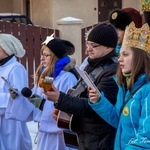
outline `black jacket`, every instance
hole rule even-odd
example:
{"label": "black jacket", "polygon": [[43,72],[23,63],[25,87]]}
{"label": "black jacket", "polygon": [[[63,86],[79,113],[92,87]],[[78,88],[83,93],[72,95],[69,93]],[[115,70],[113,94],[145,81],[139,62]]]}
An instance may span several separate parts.
{"label": "black jacket", "polygon": [[[72,113],[73,114],[72,127],[78,135],[79,139],[79,149],[82,150],[113,150],[114,141],[116,130],[106,122],[94,111],[92,109],[88,104],[88,96],[87,89],[78,96],[80,97],[73,97],[68,94],[68,95],[61,92],[60,91],[60,96],[57,105],[55,105],[56,108],[68,113]],[[112,59],[113,57],[117,57],[115,51],[112,51],[112,52],[103,58],[98,59],[93,61],[89,59],[89,64],[86,68],[85,70],[89,73],[94,69],[100,65],[103,67],[107,65],[100,75],[99,76],[94,83],[95,83],[99,90],[104,92],[105,96],[109,99],[112,104],[116,104],[116,95],[117,97],[118,88],[115,82],[112,77],[115,75],[117,69],[118,63],[114,62]]]}

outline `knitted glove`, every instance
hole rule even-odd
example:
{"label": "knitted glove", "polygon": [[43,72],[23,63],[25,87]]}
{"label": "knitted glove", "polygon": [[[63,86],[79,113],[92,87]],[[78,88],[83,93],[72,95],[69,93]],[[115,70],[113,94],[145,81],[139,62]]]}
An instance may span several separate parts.
{"label": "knitted glove", "polygon": [[27,99],[35,106],[35,107],[40,108],[41,105],[44,100],[45,102],[45,99],[44,99],[40,96],[36,94],[34,94],[34,97],[30,98]]}
{"label": "knitted glove", "polygon": [[13,99],[15,99],[18,95],[14,90],[18,91],[17,90],[17,89],[12,90],[12,89],[9,88],[8,90],[10,94],[10,98]]}

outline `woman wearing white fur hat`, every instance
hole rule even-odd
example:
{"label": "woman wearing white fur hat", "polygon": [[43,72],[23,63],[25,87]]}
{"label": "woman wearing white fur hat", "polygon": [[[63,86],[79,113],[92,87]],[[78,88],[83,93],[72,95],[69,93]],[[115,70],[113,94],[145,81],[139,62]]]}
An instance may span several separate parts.
{"label": "woman wearing white fur hat", "polygon": [[[1,79],[0,80],[0,150],[31,150],[32,148],[32,144],[31,140],[26,124],[26,122],[22,122],[11,119],[9,119],[9,115],[7,112],[7,108],[9,105],[10,99],[15,98],[10,96],[7,84]],[[25,52],[25,51],[20,41],[12,35],[10,34],[0,34],[0,74],[1,78],[2,76],[8,81],[11,86],[17,89],[21,89],[26,86],[27,86],[28,80],[27,82],[28,78],[27,72],[23,65],[18,62],[16,58],[16,56],[20,58],[24,56]],[[19,110],[19,107],[16,109]]]}

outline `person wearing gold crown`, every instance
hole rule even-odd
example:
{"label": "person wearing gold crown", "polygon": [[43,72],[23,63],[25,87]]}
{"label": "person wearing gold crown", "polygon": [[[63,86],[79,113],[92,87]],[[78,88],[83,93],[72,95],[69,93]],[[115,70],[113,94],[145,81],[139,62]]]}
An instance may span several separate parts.
{"label": "person wearing gold crown", "polygon": [[105,96],[102,90],[100,95],[97,94],[95,90],[88,89],[89,93],[89,104],[95,112],[107,122],[118,130],[116,134],[114,150],[137,150],[150,149],[150,64],[150,28],[148,24],[144,24],[141,28],[136,28],[134,23],[132,21],[127,28],[126,28],[122,46],[120,53],[119,62],[119,66],[116,75],[115,79],[118,85],[119,91],[118,89],[117,101],[114,107]]}

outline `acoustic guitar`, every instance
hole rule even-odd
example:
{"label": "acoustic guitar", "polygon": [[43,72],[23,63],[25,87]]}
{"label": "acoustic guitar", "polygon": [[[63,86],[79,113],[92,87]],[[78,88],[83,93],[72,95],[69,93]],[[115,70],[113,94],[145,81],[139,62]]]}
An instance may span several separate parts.
{"label": "acoustic guitar", "polygon": [[79,144],[78,140],[78,137],[76,133],[71,130],[71,122],[73,115],[68,113],[62,112],[64,111],[59,111],[57,119],[57,125],[59,128],[63,128],[64,129],[63,133],[64,139],[66,146],[73,148],[78,148],[78,142]]}

